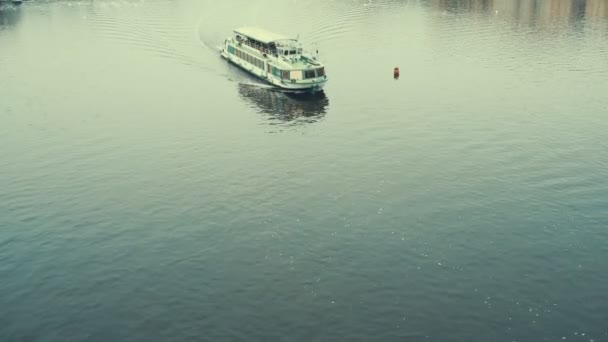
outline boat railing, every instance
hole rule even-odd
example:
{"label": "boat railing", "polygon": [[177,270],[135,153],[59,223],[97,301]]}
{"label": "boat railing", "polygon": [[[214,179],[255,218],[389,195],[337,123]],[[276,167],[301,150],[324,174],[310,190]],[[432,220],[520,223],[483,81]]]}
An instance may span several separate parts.
{"label": "boat railing", "polygon": [[240,38],[236,38],[237,42],[240,43],[244,44],[257,50],[261,53],[265,55],[270,55],[277,56],[277,52],[276,49],[270,49],[265,47],[261,44],[253,43],[249,40]]}

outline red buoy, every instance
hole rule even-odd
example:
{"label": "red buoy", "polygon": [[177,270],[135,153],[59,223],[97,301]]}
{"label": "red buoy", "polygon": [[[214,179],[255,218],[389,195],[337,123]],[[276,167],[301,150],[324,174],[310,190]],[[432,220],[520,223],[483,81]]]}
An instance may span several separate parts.
{"label": "red buoy", "polygon": [[394,69],[394,78],[398,78],[399,76],[399,69],[400,68],[396,67]]}

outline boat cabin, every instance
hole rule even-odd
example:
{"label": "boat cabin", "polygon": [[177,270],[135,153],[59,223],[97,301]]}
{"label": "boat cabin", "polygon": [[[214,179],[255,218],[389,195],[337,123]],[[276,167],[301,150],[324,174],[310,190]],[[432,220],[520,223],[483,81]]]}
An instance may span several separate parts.
{"label": "boat cabin", "polygon": [[241,28],[234,31],[236,41],[261,51],[262,53],[272,55],[276,57],[280,56],[297,57],[302,54],[303,50],[299,42],[295,39],[284,36],[258,28]]}

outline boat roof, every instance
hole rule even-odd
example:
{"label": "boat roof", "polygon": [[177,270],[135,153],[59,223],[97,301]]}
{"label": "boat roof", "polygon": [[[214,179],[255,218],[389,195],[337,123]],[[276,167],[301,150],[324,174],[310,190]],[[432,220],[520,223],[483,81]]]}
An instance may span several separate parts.
{"label": "boat roof", "polygon": [[259,41],[266,44],[276,41],[283,40],[294,40],[294,39],[283,35],[266,30],[262,28],[256,27],[240,27],[242,28],[235,29],[234,32],[241,35],[246,36]]}

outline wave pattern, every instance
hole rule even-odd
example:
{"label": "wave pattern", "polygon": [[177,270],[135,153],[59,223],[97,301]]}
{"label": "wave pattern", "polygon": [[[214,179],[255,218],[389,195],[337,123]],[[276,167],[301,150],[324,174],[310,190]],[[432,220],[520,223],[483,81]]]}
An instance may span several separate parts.
{"label": "wave pattern", "polygon": [[91,12],[89,19],[94,30],[103,38],[130,48],[141,50],[161,58],[175,61],[189,66],[209,69],[201,55],[200,47],[194,39],[197,35],[192,23],[178,21],[175,15],[170,15],[176,11],[177,4],[172,2],[158,2],[153,4],[142,2],[101,2],[92,5]]}
{"label": "wave pattern", "polygon": [[[606,341],[606,300],[608,250],[608,157],[606,8],[604,0],[573,1],[463,0],[384,1],[380,0],[190,0],[92,1],[29,1],[0,23],[0,341],[182,341],[186,340],[317,341]],[[301,98],[269,89],[220,60],[215,47],[233,27],[256,24],[291,34],[300,34],[307,46],[319,47],[330,81],[323,95]],[[401,78],[393,78],[394,66],[401,67]]]}

